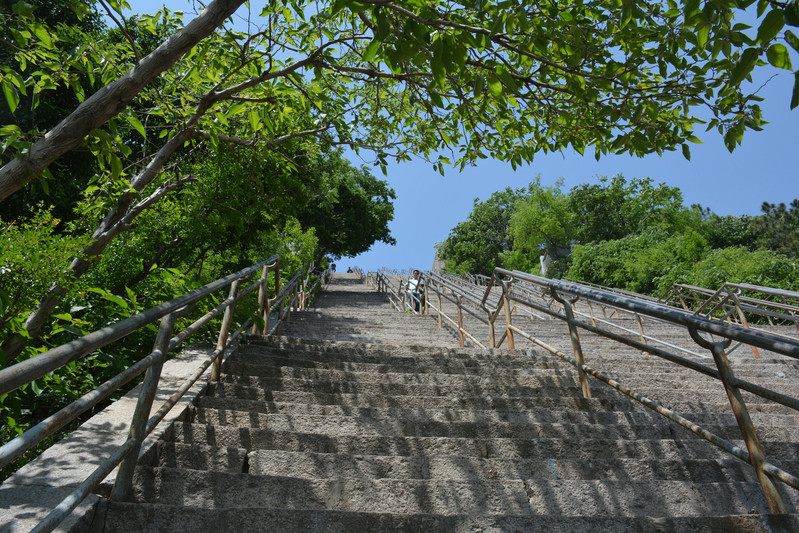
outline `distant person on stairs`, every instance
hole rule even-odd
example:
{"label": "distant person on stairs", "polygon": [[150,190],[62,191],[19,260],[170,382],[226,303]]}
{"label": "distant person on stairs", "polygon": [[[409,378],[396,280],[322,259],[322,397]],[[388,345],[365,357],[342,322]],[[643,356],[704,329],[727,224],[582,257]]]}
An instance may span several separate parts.
{"label": "distant person on stairs", "polygon": [[[416,312],[420,312],[421,304],[423,297],[424,282],[420,278],[421,274],[419,270],[414,270],[412,276],[405,284],[405,288],[407,289],[408,297],[408,306],[414,308]],[[402,287],[400,287],[401,292]]]}

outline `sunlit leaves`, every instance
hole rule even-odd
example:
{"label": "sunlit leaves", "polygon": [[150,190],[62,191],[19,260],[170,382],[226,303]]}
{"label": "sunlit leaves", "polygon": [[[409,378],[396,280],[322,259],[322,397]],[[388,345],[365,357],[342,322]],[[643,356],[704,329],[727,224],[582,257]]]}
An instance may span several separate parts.
{"label": "sunlit leaves", "polygon": [[19,95],[17,89],[11,81],[5,76],[0,82],[7,103],[9,108],[12,113],[16,110],[16,108],[19,103]]}
{"label": "sunlit leaves", "polygon": [[[136,139],[151,144],[187,128],[198,128],[215,147],[221,138],[234,137],[245,143],[306,134],[314,124],[316,139],[374,151],[377,164],[385,164],[387,153],[401,161],[412,153],[437,161],[445,146],[462,153],[461,165],[488,155],[507,159],[514,166],[531,161],[537,152],[573,148],[581,153],[591,146],[596,157],[611,152],[642,154],[680,149],[693,134],[695,108],[709,109],[730,146],[737,145],[747,128],[760,128],[760,117],[744,82],[764,60],[780,68],[791,68],[791,49],[777,41],[795,2],[779,10],[762,1],[757,31],[734,21],[738,6],[728,1],[713,5],[696,0],[662,2],[617,1],[569,5],[487,1],[454,5],[445,1],[389,3],[375,0],[336,0],[318,7],[300,1],[268,3],[247,31],[226,26],[204,41],[137,97],[135,116],[123,122]],[[117,77],[131,64],[132,52],[123,41],[120,50],[82,57],[84,76],[69,84],[78,93],[90,90],[85,77],[99,75],[104,83]],[[140,16],[137,31],[165,38],[180,21],[176,14],[164,9],[158,17]],[[12,81],[2,83],[6,104],[11,105],[20,89]],[[45,34],[30,24],[22,29],[45,48]],[[38,91],[62,82],[43,74],[36,80]],[[102,164],[114,174],[109,158]]]}
{"label": "sunlit leaves", "polygon": [[776,43],[771,45],[767,51],[767,56],[769,63],[778,68],[791,70],[792,68],[788,50],[785,46],[779,43]]}

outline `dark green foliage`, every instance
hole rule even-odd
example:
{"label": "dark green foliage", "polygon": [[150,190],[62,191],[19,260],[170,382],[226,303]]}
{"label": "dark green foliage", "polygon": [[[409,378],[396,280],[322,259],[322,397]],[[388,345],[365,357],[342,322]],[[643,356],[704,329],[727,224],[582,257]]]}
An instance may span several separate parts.
{"label": "dark green foliage", "polygon": [[759,247],[776,251],[784,254],[795,259],[799,258],[799,199],[794,199],[788,208],[783,202],[778,205],[764,202],[761,208],[764,214],[754,219],[751,225],[751,231],[756,234]]}
{"label": "dark green foliage", "polygon": [[[46,292],[53,283],[69,284],[67,267],[73,258],[89,241],[89,236],[75,237],[60,235],[56,231],[61,221],[52,216],[52,208],[46,209],[40,206],[30,220],[5,220],[0,216],[0,300],[0,338],[5,338],[10,332],[19,328],[27,313],[35,304],[40,295]],[[5,357],[1,357],[0,363],[5,363]]]}
{"label": "dark green foliage", "polygon": [[693,215],[698,215],[700,219],[696,226],[698,230],[708,242],[711,248],[742,247],[752,250],[756,244],[757,237],[752,228],[752,218],[746,215],[738,216],[729,215],[721,216],[714,213],[708,208],[703,209],[700,205],[692,205]]}
{"label": "dark green foliage", "polygon": [[[659,296],[675,283],[685,283],[715,289],[725,282],[743,282],[796,290],[797,254],[799,250],[799,199],[789,205],[764,203],[762,216],[720,216],[698,205],[685,209],[679,189],[662,184],[655,186],[649,179],[628,181],[618,176],[612,179],[573,187],[567,196],[560,191],[560,183],[548,188],[535,181],[509,204],[506,217],[511,221],[498,232],[489,225],[475,225],[485,208],[477,203],[469,219],[455,228],[440,249],[448,267],[458,266],[459,271],[488,273],[496,264],[538,274],[539,255],[553,260],[545,273],[551,277],[564,277]],[[508,236],[508,248],[499,251],[484,244]],[[488,265],[482,270],[468,270],[478,264]]]}
{"label": "dark green foliage", "polygon": [[709,250],[704,256],[687,271],[680,282],[703,287],[719,288],[724,282],[745,283],[790,290],[796,290],[799,285],[799,264],[795,260],[777,252],[762,249],[751,252],[743,248],[729,247],[720,249]]}
{"label": "dark green foliage", "polygon": [[393,219],[394,209],[391,200],[396,198],[394,190],[383,180],[376,179],[365,167],[356,168],[343,159],[339,151],[333,151],[327,159],[313,170],[321,175],[322,188],[306,202],[297,215],[303,226],[315,228],[319,244],[319,258],[328,255],[336,260],[343,256],[351,257],[368,250],[376,241],[392,245],[396,243],[388,228],[388,223]]}
{"label": "dark green foliage", "polygon": [[573,251],[571,267],[567,273],[570,278],[589,282],[605,286],[616,287],[647,294],[658,294],[670,285],[683,279],[686,269],[702,258],[707,249],[707,242],[697,233],[690,229],[683,233],[671,233],[663,227],[653,227],[636,234],[629,235],[619,239],[603,241],[575,246]]}
{"label": "dark green foliage", "polygon": [[446,268],[454,273],[465,272],[480,274],[490,274],[496,266],[505,266],[502,255],[512,250],[512,239],[509,232],[510,220],[516,201],[524,195],[524,189],[507,189],[493,193],[488,200],[481,202],[475,198],[473,210],[466,221],[460,223],[452,229],[447,239],[438,246],[439,255],[446,260]]}
{"label": "dark green foliage", "polygon": [[[70,200],[82,192],[97,169],[94,159],[84,151],[77,151],[64,154],[50,169],[50,174],[58,179],[39,178],[32,187],[19,191],[0,204],[0,216],[8,220],[31,217],[37,204],[53,205],[53,216],[66,222],[74,217],[73,206]],[[50,29],[61,28],[56,46],[62,54],[67,54],[80,44],[81,40],[96,37],[105,29],[102,19],[96,10],[94,0],[66,0],[38,1],[30,0],[23,11]],[[52,129],[80,103],[73,88],[57,81],[50,90],[35,92],[31,90],[18,94],[20,101],[13,113],[5,103],[0,97],[0,127],[12,124],[19,126],[25,135],[35,136]],[[0,64],[17,72],[26,77],[32,69],[30,65],[21,65],[13,46],[0,46]],[[16,0],[0,0],[0,26],[5,30],[19,24],[23,19],[15,14],[15,5],[23,3]],[[9,161],[13,152],[0,143],[0,166]],[[87,97],[96,88],[84,76],[81,81]]]}
{"label": "dark green foliage", "polygon": [[616,239],[640,232],[655,225],[675,226],[679,224],[683,209],[681,192],[678,188],[668,186],[664,183],[654,186],[651,179],[633,179],[628,182],[620,175],[610,179],[602,178],[599,184],[585,184],[572,188],[568,196],[569,208],[574,215],[575,238],[577,242],[586,243]]}

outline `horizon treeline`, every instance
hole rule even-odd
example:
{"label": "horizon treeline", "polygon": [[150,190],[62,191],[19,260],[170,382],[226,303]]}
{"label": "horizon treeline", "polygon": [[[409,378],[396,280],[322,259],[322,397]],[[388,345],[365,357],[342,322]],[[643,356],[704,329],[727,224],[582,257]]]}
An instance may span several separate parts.
{"label": "horizon treeline", "polygon": [[795,290],[799,284],[799,199],[778,203],[762,202],[760,215],[719,215],[700,205],[685,206],[680,189],[662,183],[655,185],[651,179],[627,179],[619,175],[592,184],[584,183],[564,192],[562,179],[551,186],[542,185],[539,177],[524,188],[499,190],[484,201],[476,200],[468,218],[454,227],[437,249],[449,272],[489,275],[496,266],[556,278],[565,278],[657,296],[662,295],[672,284],[681,283],[715,289],[727,282],[745,283]]}

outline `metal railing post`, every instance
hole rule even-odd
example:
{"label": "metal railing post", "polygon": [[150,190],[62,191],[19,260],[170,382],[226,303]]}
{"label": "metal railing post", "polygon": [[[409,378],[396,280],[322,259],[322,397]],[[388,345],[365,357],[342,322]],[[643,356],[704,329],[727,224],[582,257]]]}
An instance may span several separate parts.
{"label": "metal railing post", "polygon": [[[264,326],[264,330],[263,334],[266,335],[270,330],[269,326],[270,322],[270,318],[273,300],[269,297],[268,280],[264,283],[265,295],[265,303],[263,313]],[[275,282],[277,285],[277,278]],[[268,272],[266,277],[268,278]]]}
{"label": "metal railing post", "polygon": [[131,423],[128,439],[134,441],[133,447],[119,468],[111,496],[113,500],[125,501],[131,498],[133,475],[143,441],[146,436],[146,427],[156,393],[164,360],[169,344],[175,322],[175,315],[171,313],[162,318],[156,338],[153,351],[157,356],[157,361],[147,370]]}
{"label": "metal railing post", "polygon": [[462,306],[463,300],[463,296],[456,298],[457,306],[458,324],[459,344],[462,349],[464,346],[463,323]]}
{"label": "metal railing post", "polygon": [[577,364],[578,374],[584,398],[591,398],[592,394],[589,381],[583,367],[585,363],[578,331],[577,327],[574,322],[574,315],[572,307],[572,302],[558,295],[555,289],[551,289],[551,293],[554,299],[562,305],[567,319],[573,350]]}
{"label": "metal railing post", "polygon": [[[738,297],[734,293],[733,300],[734,306],[739,316],[740,322],[745,328],[750,329],[748,321],[741,307]],[[749,346],[755,358],[760,358],[760,356],[758,348],[754,346]],[[769,316],[769,322],[771,325],[771,319]]]}
{"label": "metal railing post", "polygon": [[771,514],[783,514],[788,512],[781,494],[775,482],[765,471],[764,466],[766,462],[764,449],[757,434],[739,387],[735,385],[736,379],[727,359],[724,349],[730,344],[730,340],[719,342],[712,342],[702,338],[695,328],[689,327],[689,334],[694,341],[701,346],[711,351],[729,400],[749,453],[750,460],[767,501]]}
{"label": "metal railing post", "polygon": [[232,321],[235,304],[235,300],[240,283],[240,279],[232,282],[228,300],[231,300],[230,304],[225,310],[216,348],[217,357],[214,362],[210,377],[212,381],[218,380],[221,372],[222,355],[225,349]]}
{"label": "metal railing post", "polygon": [[290,320],[292,311],[298,311],[297,306],[299,305],[300,293],[300,287],[301,279],[297,279],[294,284],[292,290],[289,294],[289,303],[286,317],[285,321],[287,322]]}
{"label": "metal railing post", "polygon": [[492,319],[492,313],[489,311],[487,311],[487,316],[489,323],[489,341],[491,348],[496,348],[495,329],[495,324],[496,318],[495,314]]}
{"label": "metal railing post", "polygon": [[508,341],[508,349],[515,349],[515,345],[514,336],[512,328],[512,316],[509,303],[508,295],[509,291],[508,284],[505,280],[501,282],[502,288],[502,300],[504,308],[506,324],[506,334]]}
{"label": "metal railing post", "polygon": [[[285,297],[280,299],[278,303],[278,307],[277,324],[275,331],[275,335],[279,335],[283,320],[282,321],[285,299]],[[280,294],[281,288],[281,280],[280,267],[279,263],[276,269],[275,293],[276,297]]]}
{"label": "metal railing post", "polygon": [[[258,313],[266,324],[266,312],[265,314],[266,303],[268,299],[268,295],[267,278],[269,269],[268,265],[264,265],[261,276],[258,297]],[[253,323],[251,334],[255,335],[259,333],[258,327],[258,323]],[[266,325],[263,331],[259,332],[262,336],[267,330]]]}
{"label": "metal railing post", "polygon": [[437,289],[436,291],[438,302],[438,326],[440,330],[443,326],[442,301],[441,296],[441,289]]}
{"label": "metal railing post", "polygon": [[645,336],[643,324],[640,314],[636,313],[634,315],[636,319],[640,335],[641,342],[644,344],[648,344]]}

